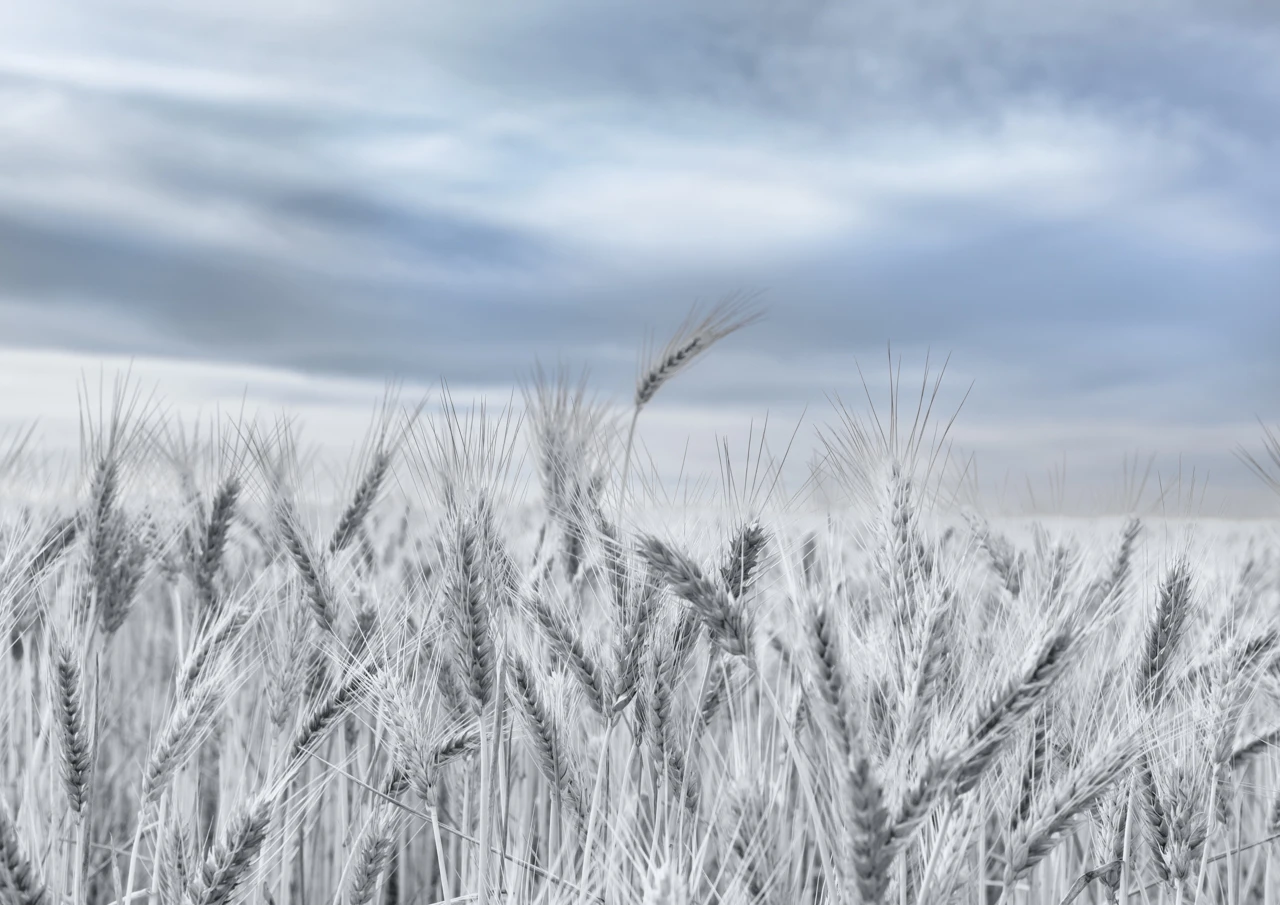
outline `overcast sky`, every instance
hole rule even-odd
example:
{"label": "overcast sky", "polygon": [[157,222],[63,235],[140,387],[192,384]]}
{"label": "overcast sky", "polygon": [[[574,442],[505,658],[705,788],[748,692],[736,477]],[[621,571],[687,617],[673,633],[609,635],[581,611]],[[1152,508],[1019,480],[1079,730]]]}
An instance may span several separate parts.
{"label": "overcast sky", "polygon": [[361,422],[384,379],[485,389],[504,397],[537,357],[591,366],[601,392],[625,401],[644,337],[674,327],[691,303],[738,290],[762,292],[768,320],[732,338],[655,404],[645,441],[660,455],[683,450],[685,436],[712,463],[715,432],[742,437],[752,416],[791,426],[809,405],[799,445],[811,445],[812,423],[830,419],[829,393],[862,404],[858,362],[876,390],[884,384],[886,342],[903,354],[905,373],[949,354],[952,404],[974,383],[955,433],[990,482],[1038,483],[1065,459],[1069,486],[1084,494],[1119,485],[1123,455],[1157,453],[1162,471],[1210,470],[1209,509],[1238,512],[1276,509],[1231,455],[1235,445],[1259,446],[1258,418],[1280,420],[1280,7],[1268,0],[1082,0],[1055,4],[1007,0],[791,2],[772,0],[546,0],[473,4],[389,0],[56,2],[0,4],[0,424],[40,416],[51,438],[74,424],[75,383],[83,369],[135,361],[181,407],[236,399],[244,388],[267,405],[305,404],[320,430],[339,430],[324,414],[359,409]]}

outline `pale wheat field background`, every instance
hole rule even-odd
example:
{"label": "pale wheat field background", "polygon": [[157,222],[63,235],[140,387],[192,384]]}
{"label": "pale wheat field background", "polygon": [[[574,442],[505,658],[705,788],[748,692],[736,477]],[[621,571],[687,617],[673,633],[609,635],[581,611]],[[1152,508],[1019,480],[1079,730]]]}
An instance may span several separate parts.
{"label": "pale wheat field background", "polygon": [[[7,487],[0,550],[0,900],[15,903],[578,903],[840,903],[1212,902],[1267,905],[1280,901],[1280,624],[1275,523],[1172,518],[1159,504],[1110,519],[991,520],[937,491],[957,479],[943,453],[950,417],[931,409],[937,387],[895,387],[892,406],[834,412],[809,483],[783,481],[784,447],[725,451],[719,490],[698,502],[659,496],[635,440],[665,385],[756,313],[732,302],[694,316],[643,362],[631,403],[606,404],[572,371],[532,371],[520,400],[490,408],[386,396],[357,455],[337,477],[306,454],[293,423],[223,419],[201,432],[165,415],[127,378],[84,393],[82,454],[71,492],[42,498],[29,484],[52,473],[16,441],[3,462]],[[1280,450],[1268,434],[1258,471]]]}

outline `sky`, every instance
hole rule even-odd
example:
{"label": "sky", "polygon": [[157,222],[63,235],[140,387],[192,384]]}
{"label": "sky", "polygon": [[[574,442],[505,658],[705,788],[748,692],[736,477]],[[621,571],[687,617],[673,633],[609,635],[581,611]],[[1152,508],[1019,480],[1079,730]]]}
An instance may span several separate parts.
{"label": "sky", "polygon": [[741,448],[767,415],[779,451],[799,424],[792,462],[802,468],[835,399],[885,406],[889,343],[908,383],[949,356],[942,407],[964,404],[951,437],[1003,505],[1022,505],[1065,472],[1068,497],[1095,502],[1116,496],[1127,456],[1155,456],[1161,481],[1208,473],[1205,512],[1267,515],[1280,504],[1235,458],[1236,447],[1260,448],[1263,423],[1280,421],[1280,7],[1268,0],[1086,0],[1042,5],[1010,0],[812,2],[765,0],[545,0],[530,2],[48,0],[0,8],[0,430],[38,419],[45,444],[74,443],[78,381],[131,366],[181,413],[240,404],[299,408],[324,442],[345,443],[389,379],[505,400],[536,360],[588,367],[601,394],[627,405],[642,344],[675,328],[692,304],[757,292],[767,318],[726,341],[646,411],[641,437],[661,469],[715,466],[718,437]]}

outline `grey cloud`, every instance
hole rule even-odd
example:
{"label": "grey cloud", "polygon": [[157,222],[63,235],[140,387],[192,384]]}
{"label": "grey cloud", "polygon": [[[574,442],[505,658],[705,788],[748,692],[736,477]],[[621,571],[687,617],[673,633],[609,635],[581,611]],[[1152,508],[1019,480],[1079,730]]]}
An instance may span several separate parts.
{"label": "grey cloud", "polygon": [[373,241],[402,254],[412,254],[424,262],[442,261],[455,265],[483,260],[487,267],[534,267],[551,255],[553,250],[537,236],[459,213],[436,211],[421,203],[411,204],[387,196],[387,190],[364,184],[358,175],[332,172],[308,148],[309,143],[335,133],[359,132],[360,122],[330,123],[331,114],[298,109],[291,118],[276,108],[252,112],[221,104],[189,103],[67,90],[67,99],[76,108],[104,123],[115,122],[111,138],[129,150],[131,167],[141,172],[150,183],[179,195],[195,206],[207,201],[244,205],[265,220]]}
{"label": "grey cloud", "polygon": [[[493,11],[385,0],[290,15],[278,3],[176,9],[156,2],[132,3],[106,17],[87,3],[78,7],[85,30],[95,30],[100,44],[125,55],[170,57],[179,46],[179,59],[301,77],[318,86],[362,88],[371,105],[413,104],[420,87],[445,74],[508,102],[537,99],[563,103],[594,98],[639,120],[652,119],[656,109],[672,113],[712,105],[726,112],[813,123],[855,136],[874,122],[965,117],[998,112],[1010,99],[1065,95],[1072,101],[1105,104],[1116,110],[1189,109],[1216,122],[1275,138],[1275,118],[1262,113],[1280,84],[1280,17],[1271,6],[1243,0],[1207,4],[1193,0],[1097,0],[1068,4],[1032,4],[1011,0],[829,2],[778,3],[774,0],[657,0],[645,4],[559,0]],[[360,106],[346,103],[344,113],[358,123]]]}
{"label": "grey cloud", "polygon": [[482,264],[487,268],[506,269],[534,269],[546,263],[553,254],[552,250],[536,236],[454,214],[437,214],[393,201],[333,188],[316,187],[265,191],[253,198],[265,211],[320,228],[363,237],[370,237],[404,254],[445,261],[452,267]]}
{"label": "grey cloud", "polygon": [[[111,28],[86,4],[85,28],[108,52],[198,63],[283,79],[301,89],[249,98],[154,85],[0,73],[4,91],[53,91],[122,158],[120,175],[193,205],[232,204],[263,224],[313,233],[344,252],[303,260],[269,249],[215,247],[183,233],[99,222],[50,208],[0,213],[0,292],[8,342],[135,354],[174,354],[348,375],[495,384],[525,373],[534,357],[589,363],[603,384],[625,395],[639,339],[679,321],[690,302],[737,289],[765,289],[767,324],[737,336],[691,380],[671,385],[671,401],[792,409],[831,390],[861,401],[855,358],[872,380],[881,380],[886,341],[919,363],[927,346],[938,363],[950,351],[958,378],[979,377],[968,411],[986,417],[1114,415],[1138,407],[1145,416],[1215,425],[1280,415],[1280,273],[1273,250],[1197,252],[1194,244],[1140,234],[1121,209],[1040,220],[981,199],[911,204],[872,238],[839,236],[781,261],[705,267],[682,263],[627,271],[537,232],[371,178],[335,147],[370,136],[455,134],[459,110],[532,120],[528,132],[488,139],[525,172],[492,174],[509,182],[593,162],[604,152],[582,136],[703,135],[722,127],[748,147],[788,130],[835,153],[901,125],[980,128],[1019,106],[1080,114],[1171,139],[1193,160],[1171,193],[1220,199],[1261,231],[1280,237],[1280,182],[1271,165],[1280,140],[1274,103],[1280,83],[1280,18],[1261,5],[1095,1],[1059,7],[994,0],[947,4],[870,2],[544,3],[503,14],[457,13],[379,0],[354,18],[261,19],[251,41],[210,19],[139,3]],[[441,80],[468,89],[437,110]],[[21,161],[13,148],[0,151],[0,167]]]}
{"label": "grey cloud", "polygon": [[[286,366],[327,373],[379,378],[395,376],[429,381],[441,376],[464,382],[507,382],[531,365],[534,351],[553,358],[560,343],[602,338],[608,313],[585,311],[565,319],[549,316],[547,299],[516,288],[509,291],[428,286],[389,279],[336,277],[244,254],[216,253],[138,237],[45,226],[0,217],[0,273],[5,297],[11,298],[6,341],[43,346],[67,344],[83,351],[126,354],[183,355],[244,363]],[[123,321],[147,328],[133,331],[83,329],[85,317],[106,324]]]}
{"label": "grey cloud", "polygon": [[[735,337],[732,349],[793,365],[788,380],[753,379],[750,369],[718,370],[709,362],[706,377],[672,389],[677,399],[791,404],[855,385],[854,358],[878,363],[885,343],[952,356],[958,368],[980,370],[984,362],[1021,373],[1018,383],[989,390],[993,405],[1098,405],[1094,392],[1150,384],[1153,393],[1175,377],[1197,380],[1195,397],[1167,401],[1179,414],[1218,418],[1268,410],[1278,374],[1268,337],[1280,335],[1270,279],[1273,264],[1233,260],[1215,265],[1177,261],[1077,226],[1075,235],[995,235],[955,250],[917,252],[890,260],[836,254],[774,273],[726,274],[702,282],[702,291],[675,277],[579,288],[553,271],[533,279],[473,287],[325,275],[282,263],[151,242],[0,221],[0,264],[9,294],[46,307],[93,299],[95,308],[142,317],[154,330],[148,342],[124,351],[155,354],[182,347],[191,354],[365,376],[447,377],[464,382],[505,382],[531,364],[533,356],[581,358],[614,386],[625,387],[633,371],[632,360],[601,359],[596,348],[633,348],[647,331],[675,324],[695,299],[711,300],[726,288],[776,287],[761,297],[770,311],[766,325]],[[809,365],[817,355],[846,370],[848,385],[816,385]]]}
{"label": "grey cloud", "polygon": [[[156,354],[168,342],[190,351],[236,359],[324,368],[325,362],[333,360],[339,370],[350,366],[350,349],[373,348],[405,326],[395,296],[371,283],[363,286],[244,255],[218,254],[142,239],[47,228],[0,219],[0,265],[7,295],[43,307],[83,307],[130,312],[152,324],[157,335],[147,346],[129,351]],[[378,358],[371,352],[364,364],[371,365]],[[401,304],[408,294],[401,290]]]}
{"label": "grey cloud", "polygon": [[1101,102],[1114,108],[1191,107],[1201,114],[1276,136],[1274,118],[1257,114],[1272,99],[1280,74],[1268,59],[1280,44],[1280,17],[1257,4],[1167,4],[1137,0],[1049,5],[1000,0],[961,2],[776,3],[771,0],[715,0],[695,5],[663,0],[645,4],[566,2],[540,5],[541,15],[520,16],[442,45],[432,43],[429,20],[410,34],[459,71],[517,92],[658,101],[680,109],[701,102],[788,120],[817,118],[833,129],[855,134],[871,122],[916,117],[936,119],[995,112],[1014,97],[1031,98],[1065,91],[1073,101]]}

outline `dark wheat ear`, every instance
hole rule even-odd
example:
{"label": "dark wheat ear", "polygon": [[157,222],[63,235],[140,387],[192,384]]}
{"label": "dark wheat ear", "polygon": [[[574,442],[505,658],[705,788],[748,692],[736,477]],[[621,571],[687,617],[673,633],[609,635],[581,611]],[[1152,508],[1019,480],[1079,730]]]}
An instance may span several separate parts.
{"label": "dark wheat ear", "polygon": [[334,554],[344,551],[357,537],[379,497],[392,463],[391,450],[379,449],[374,454],[369,465],[350,502],[340,518],[328,545],[329,553]]}
{"label": "dark wheat ear", "polygon": [[3,868],[0,877],[8,878],[6,888],[13,891],[13,900],[28,905],[49,905],[52,899],[37,870],[36,865],[27,854],[18,832],[18,828],[5,800],[0,797],[0,864]]}
{"label": "dark wheat ear", "polygon": [[335,602],[320,560],[315,556],[307,539],[303,534],[297,513],[291,502],[282,497],[275,503],[275,522],[285,549],[294,563],[306,589],[308,603],[319,627],[326,633],[332,633],[337,620]]}
{"label": "dark wheat ear", "polygon": [[620,507],[625,500],[627,478],[637,422],[640,413],[663,386],[720,340],[758,321],[763,315],[763,310],[755,304],[754,299],[735,295],[722,300],[704,313],[695,307],[670,339],[661,349],[649,356],[637,379],[633,409],[624,456]]}
{"label": "dark wheat ear", "polygon": [[374,901],[378,888],[378,883],[394,851],[397,819],[397,811],[384,804],[379,807],[362,839],[356,866],[347,885],[347,900],[350,905],[366,905]]}
{"label": "dark wheat ear", "polygon": [[1139,664],[1136,686],[1138,697],[1148,708],[1154,710],[1163,702],[1169,682],[1168,673],[1171,661],[1185,634],[1192,607],[1192,577],[1189,564],[1184,560],[1177,560],[1169,570],[1160,588],[1156,609],[1148,628],[1145,645]]}
{"label": "dark wheat ear", "polygon": [[208,620],[212,620],[217,611],[218,593],[216,582],[226,548],[229,531],[243,487],[241,479],[233,475],[226,478],[220,485],[214,497],[210,513],[201,533],[200,545],[195,564],[195,583]]}
{"label": "dark wheat ear", "polygon": [[94,754],[94,731],[84,700],[84,682],[81,660],[68,638],[56,634],[51,643],[52,676],[51,687],[61,753],[62,776],[69,806],[78,814],[83,814],[88,800]]}
{"label": "dark wheat ear", "polygon": [[692,364],[694,360],[721,339],[759,320],[764,313],[750,300],[735,296],[724,300],[714,306],[702,316],[697,308],[693,310],[667,343],[650,358],[638,377],[634,401],[637,411],[645,406],[665,383]]}
{"label": "dark wheat ear", "polygon": [[741,526],[731,540],[728,558],[721,567],[721,577],[732,598],[736,600],[742,597],[755,577],[768,536],[764,528],[756,521]]}
{"label": "dark wheat ear", "polygon": [[1005,870],[1005,885],[1008,889],[1015,881],[1024,877],[1064,839],[1098,799],[1116,784],[1138,755],[1139,750],[1133,739],[1125,739],[1106,748],[1079,766],[1061,782],[1046,801],[1040,805],[1027,821],[1012,834],[1012,844]]}
{"label": "dark wheat ear", "polygon": [[971,726],[965,743],[954,752],[955,771],[953,775],[954,794],[958,796],[967,794],[976,788],[985,772],[1005,745],[1021,717],[1035,708],[1048,694],[1065,669],[1074,639],[1070,631],[1063,630],[1050,636],[1040,648],[1034,660],[1022,674],[1011,679],[980,709]]}
{"label": "dark wheat ear", "polygon": [[198,889],[189,890],[192,899],[199,905],[222,905],[232,900],[236,890],[248,877],[266,840],[275,801],[271,796],[262,794],[242,805],[209,853],[203,866]]}
{"label": "dark wheat ear", "polygon": [[639,552],[654,574],[704,622],[712,638],[727,654],[744,658],[750,666],[754,661],[754,628],[750,614],[742,602],[733,600],[724,589],[704,576],[701,569],[686,555],[652,536],[641,537]]}

